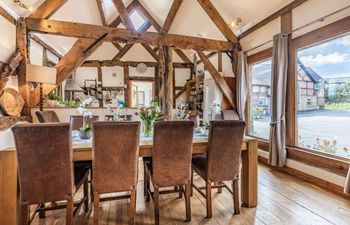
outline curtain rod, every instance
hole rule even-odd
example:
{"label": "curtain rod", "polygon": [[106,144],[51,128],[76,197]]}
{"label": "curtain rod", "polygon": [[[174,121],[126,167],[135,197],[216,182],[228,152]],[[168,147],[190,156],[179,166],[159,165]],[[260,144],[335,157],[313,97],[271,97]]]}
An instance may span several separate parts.
{"label": "curtain rod", "polygon": [[[291,34],[302,29],[311,25],[318,22],[324,22],[325,19],[329,17],[339,13],[349,8],[350,8],[350,5],[349,5],[342,8],[324,16],[314,20],[306,24],[292,30],[293,31],[285,34]],[[263,46],[272,42],[273,42],[272,38],[271,40],[265,42],[257,46],[252,48],[245,51],[243,52],[247,53],[254,50],[259,48]]]}

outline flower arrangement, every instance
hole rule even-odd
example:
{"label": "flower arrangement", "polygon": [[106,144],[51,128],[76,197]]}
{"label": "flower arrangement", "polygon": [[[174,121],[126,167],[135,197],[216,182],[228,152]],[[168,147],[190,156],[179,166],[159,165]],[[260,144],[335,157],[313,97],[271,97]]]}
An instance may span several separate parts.
{"label": "flower arrangement", "polygon": [[144,128],[143,132],[145,136],[151,136],[153,133],[153,125],[155,121],[163,118],[163,114],[159,106],[159,103],[156,101],[152,101],[151,104],[151,106],[143,108],[140,109],[140,114],[136,113],[137,116],[138,114],[143,122]]}
{"label": "flower arrangement", "polygon": [[77,109],[78,113],[83,116],[83,124],[81,128],[80,127],[80,132],[89,132],[91,131],[91,127],[90,129],[87,119],[88,121],[88,118],[92,118],[92,113],[85,108],[93,103],[93,100],[90,98],[86,99],[85,99],[82,101]]}
{"label": "flower arrangement", "polygon": [[109,106],[109,111],[111,112],[113,116],[112,121],[125,121],[126,119],[126,110],[124,114],[123,115],[120,111],[120,107],[118,105],[117,108],[115,110],[110,107]]}

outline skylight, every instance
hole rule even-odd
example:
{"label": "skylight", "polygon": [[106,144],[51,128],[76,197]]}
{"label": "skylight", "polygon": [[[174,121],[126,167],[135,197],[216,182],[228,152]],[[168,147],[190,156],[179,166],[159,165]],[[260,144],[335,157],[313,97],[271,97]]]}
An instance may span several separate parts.
{"label": "skylight", "polygon": [[143,27],[146,22],[145,18],[143,16],[138,10],[134,10],[130,15],[130,19],[136,31],[137,31],[142,27]]}

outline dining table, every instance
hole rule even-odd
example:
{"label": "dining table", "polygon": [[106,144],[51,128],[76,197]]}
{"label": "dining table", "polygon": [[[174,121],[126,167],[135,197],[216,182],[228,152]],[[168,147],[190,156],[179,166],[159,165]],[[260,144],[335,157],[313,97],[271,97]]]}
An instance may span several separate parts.
{"label": "dining table", "polygon": [[[0,225],[16,225],[19,211],[18,202],[19,194],[16,152],[15,146],[0,151]],[[241,186],[240,190],[241,194],[241,200],[242,206],[251,208],[257,206],[258,180],[258,156],[257,152],[258,148],[258,140],[252,137],[245,136],[242,145],[242,163],[240,179]],[[92,161],[92,139],[86,139],[84,140],[79,137],[78,133],[73,131],[72,136],[73,161]],[[206,134],[196,134],[195,132],[193,139],[193,155],[207,153],[208,137]],[[140,136],[139,157],[152,157],[152,153],[153,137]]]}

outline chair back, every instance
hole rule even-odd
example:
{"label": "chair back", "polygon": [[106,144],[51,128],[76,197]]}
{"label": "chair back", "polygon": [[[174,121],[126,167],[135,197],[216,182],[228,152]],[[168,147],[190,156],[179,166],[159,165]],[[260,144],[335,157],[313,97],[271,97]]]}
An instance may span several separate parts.
{"label": "chair back", "polygon": [[46,202],[52,202],[61,200],[65,200],[74,195],[73,153],[71,145],[71,136],[70,125],[67,123],[61,123],[49,124],[17,124],[12,127],[15,141],[19,172],[19,179],[21,195],[21,202],[27,204],[34,204]]}
{"label": "chair back", "polygon": [[192,121],[161,121],[159,122],[155,122],[154,127],[154,136],[152,152],[152,167],[154,184],[160,187],[164,187],[173,186],[181,184],[185,185],[190,182],[191,170],[192,149],[194,122]]}
{"label": "chair back", "polygon": [[124,191],[129,191],[133,188],[136,188],[137,178],[140,131],[140,122],[109,122],[101,121],[93,123],[93,187],[99,194]]}
{"label": "chair back", "polygon": [[56,113],[54,112],[56,111],[36,111],[35,113],[37,117],[39,122],[42,123],[54,123],[58,122],[59,123],[60,121]]}
{"label": "chair back", "polygon": [[[83,116],[81,115],[71,115],[70,118],[70,122],[72,130],[79,130],[83,125]],[[90,117],[87,118],[87,122],[90,128],[91,127],[92,129],[92,123],[99,120],[99,116],[97,115],[93,115],[90,119]]]}
{"label": "chair back", "polygon": [[245,123],[244,121],[230,120],[225,121],[210,121],[210,125],[208,145],[207,160],[207,179],[213,182],[220,181],[234,180],[239,174],[240,170],[241,155],[243,139],[244,137]]}

